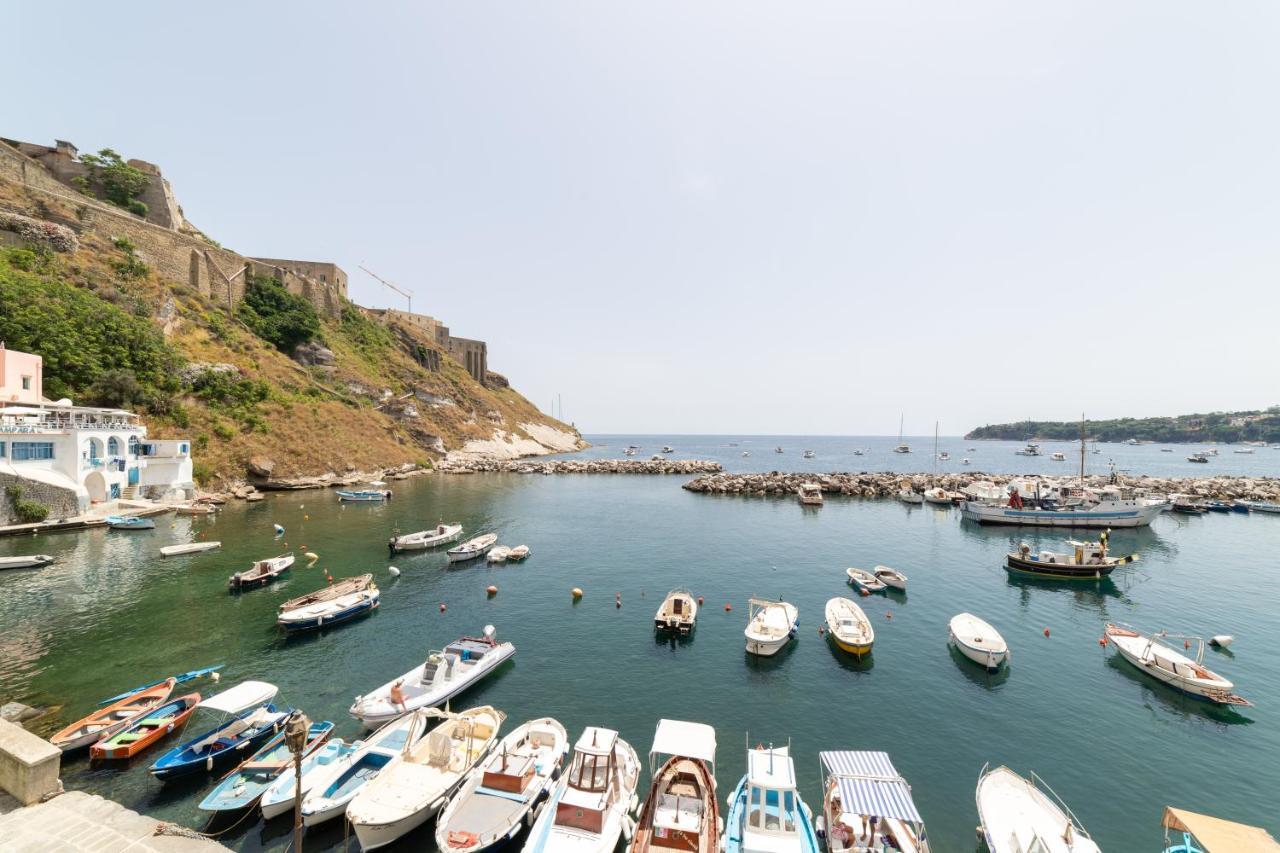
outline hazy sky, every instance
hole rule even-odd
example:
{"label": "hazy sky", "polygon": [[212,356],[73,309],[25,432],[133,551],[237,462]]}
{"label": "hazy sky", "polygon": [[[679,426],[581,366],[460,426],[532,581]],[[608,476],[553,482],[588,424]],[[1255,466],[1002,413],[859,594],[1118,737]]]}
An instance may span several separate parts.
{"label": "hazy sky", "polygon": [[247,254],[335,260],[349,272],[353,299],[369,307],[404,304],[357,269],[359,262],[415,293],[414,308],[444,320],[456,334],[488,340],[491,366],[544,409],[561,393],[565,416],[586,432],[895,433],[903,412],[908,433],[958,433],[983,422],[1251,408],[1280,402],[1276,348],[1280,269],[1280,4],[1269,2],[653,2],[456,2],[131,3],[107,13],[100,6],[26,3],[8,9],[2,135],[49,143],[56,137],[159,163],[191,220],[225,245]]}

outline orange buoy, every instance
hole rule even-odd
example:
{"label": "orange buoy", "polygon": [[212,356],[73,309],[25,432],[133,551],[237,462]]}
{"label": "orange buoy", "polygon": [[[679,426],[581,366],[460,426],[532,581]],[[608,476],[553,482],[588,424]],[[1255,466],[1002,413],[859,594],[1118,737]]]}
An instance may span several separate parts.
{"label": "orange buoy", "polygon": [[1050,629],[1046,626],[1043,633],[1046,638],[1050,637]]}
{"label": "orange buoy", "polygon": [[491,596],[495,595],[498,591],[498,587],[495,585],[489,585],[486,590],[487,594]]}
{"label": "orange buoy", "polygon": [[1190,648],[1190,645],[1189,640],[1184,640],[1184,650]]}
{"label": "orange buoy", "polygon": [[892,619],[892,612],[890,611],[886,611],[886,619]]}
{"label": "orange buoy", "polygon": [[446,610],[446,606],[444,602],[439,603],[439,608],[440,612],[445,612]]}
{"label": "orange buoy", "polygon": [[1108,639],[1105,635],[1098,640],[1099,645],[1103,647],[1107,646],[1108,642]]}
{"label": "orange buoy", "polygon": [[704,598],[700,595],[697,600],[699,606],[702,606],[704,602]]}
{"label": "orange buoy", "polygon": [[860,588],[859,591],[860,596],[865,597],[869,597],[870,593],[866,588]]}
{"label": "orange buoy", "polygon": [[728,612],[732,610],[732,607],[730,603],[726,603],[724,606],[724,611]]}

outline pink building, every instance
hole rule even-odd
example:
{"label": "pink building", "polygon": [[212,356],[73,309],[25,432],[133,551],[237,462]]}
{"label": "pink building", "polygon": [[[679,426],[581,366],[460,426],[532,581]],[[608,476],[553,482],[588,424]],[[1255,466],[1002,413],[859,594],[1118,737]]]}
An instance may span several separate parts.
{"label": "pink building", "polygon": [[38,404],[42,403],[42,358],[38,355],[5,349],[4,342],[0,342],[0,403]]}

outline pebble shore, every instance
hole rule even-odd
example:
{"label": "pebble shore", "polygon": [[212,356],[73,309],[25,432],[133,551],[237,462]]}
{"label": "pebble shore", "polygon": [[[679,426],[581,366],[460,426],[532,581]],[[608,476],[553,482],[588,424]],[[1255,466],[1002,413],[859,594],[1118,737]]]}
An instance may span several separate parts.
{"label": "pebble shore", "polygon": [[565,459],[534,461],[527,459],[508,460],[492,459],[441,462],[437,468],[441,473],[464,474],[487,472],[500,472],[530,474],[640,474],[655,475],[676,474],[681,475],[716,474],[724,470],[720,463],[708,460],[676,459],[663,458],[648,460],[622,459],[597,459],[593,460]]}

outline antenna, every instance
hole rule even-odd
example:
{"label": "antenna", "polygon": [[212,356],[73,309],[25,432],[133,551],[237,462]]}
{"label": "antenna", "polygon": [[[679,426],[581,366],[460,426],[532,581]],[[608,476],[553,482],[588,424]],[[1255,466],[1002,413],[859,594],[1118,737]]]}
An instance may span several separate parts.
{"label": "antenna", "polygon": [[412,295],[394,284],[382,278],[362,265],[358,265],[358,268],[366,273],[378,281],[386,287],[405,297],[407,301],[407,309],[408,313],[412,313],[412,304],[411,306]]}

